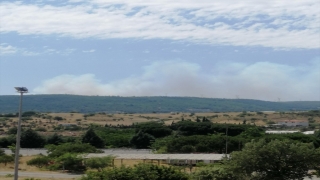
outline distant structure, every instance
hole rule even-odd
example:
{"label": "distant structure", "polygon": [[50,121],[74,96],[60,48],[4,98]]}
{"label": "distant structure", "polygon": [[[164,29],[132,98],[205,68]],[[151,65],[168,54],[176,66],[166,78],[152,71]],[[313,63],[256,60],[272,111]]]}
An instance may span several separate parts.
{"label": "distant structure", "polygon": [[[274,130],[269,130],[271,131],[265,131],[266,134],[289,134],[294,133],[298,133],[301,131],[288,131],[282,130],[278,131]],[[303,131],[305,132],[300,132],[306,135],[311,135],[315,133],[315,131]]]}
{"label": "distant structure", "polygon": [[85,158],[100,157],[110,156],[110,155],[115,157],[115,160],[121,160],[121,166],[124,159],[125,160],[138,160],[136,161],[142,160],[143,162],[148,161],[152,163],[158,163],[158,165],[163,164],[184,165],[195,165],[200,162],[202,162],[206,164],[211,164],[220,161],[225,157],[229,155],[223,154],[119,154],[104,152],[106,153],[95,154],[97,153],[90,153],[84,156]]}
{"label": "distant structure", "polygon": [[276,131],[272,130],[274,131],[267,131],[264,133],[269,134],[286,134],[297,133],[301,131]]}
{"label": "distant structure", "polygon": [[296,120],[281,120],[283,121],[279,121],[277,124],[277,125],[291,127],[307,127],[309,126],[309,122],[308,121]]}

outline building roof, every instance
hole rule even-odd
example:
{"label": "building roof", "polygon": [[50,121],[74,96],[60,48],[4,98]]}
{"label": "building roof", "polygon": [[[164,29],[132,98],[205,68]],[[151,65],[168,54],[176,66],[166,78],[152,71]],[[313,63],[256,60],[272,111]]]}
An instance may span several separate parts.
{"label": "building roof", "polygon": [[302,133],[307,135],[314,134],[316,132],[314,131],[304,131],[306,132],[302,132]]}
{"label": "building roof", "polygon": [[299,131],[265,131],[265,133],[270,134],[285,134],[294,133],[301,132]]}
{"label": "building roof", "polygon": [[[270,134],[282,134],[297,133],[301,131],[281,131],[271,130],[269,131],[265,131],[265,133]],[[300,132],[307,135],[313,134],[316,132],[314,131],[303,131],[305,132]]]}
{"label": "building roof", "polygon": [[99,154],[91,153],[86,155],[86,158],[97,157],[103,157],[108,156],[110,155],[115,157],[115,159],[128,159],[155,160],[200,160],[220,160],[226,155],[224,154],[109,154],[103,153],[105,154]]}

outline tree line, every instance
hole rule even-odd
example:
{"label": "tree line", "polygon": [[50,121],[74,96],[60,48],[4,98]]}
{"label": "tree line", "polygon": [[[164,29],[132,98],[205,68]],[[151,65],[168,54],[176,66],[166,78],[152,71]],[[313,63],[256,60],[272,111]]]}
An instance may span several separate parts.
{"label": "tree line", "polygon": [[[51,144],[56,145],[71,142],[87,143],[97,148],[135,148],[140,149],[151,148],[156,151],[163,153],[229,153],[240,150],[244,147],[244,145],[252,140],[265,139],[267,142],[275,139],[285,140],[286,139],[304,143],[312,143],[316,149],[320,147],[320,142],[319,131],[314,135],[305,135],[301,133],[287,134],[275,135],[277,134],[264,134],[265,129],[257,126],[244,124],[219,124],[204,120],[197,122],[183,120],[166,126],[163,122],[151,122],[135,124],[129,126],[111,127],[107,125],[103,127],[91,125],[82,137],[64,137],[56,133],[50,136],[44,137],[32,129],[26,129],[22,131],[21,138],[21,148],[42,148],[46,145]],[[15,137],[16,129],[13,128],[9,130],[10,135],[7,137],[0,138],[0,147],[4,148],[15,144]]]}
{"label": "tree line", "polygon": [[[149,122],[120,127],[111,127],[107,125],[103,127],[93,125],[80,137],[66,137],[56,134],[46,137],[42,136],[32,129],[24,129],[21,136],[21,148],[40,148],[45,147],[48,151],[48,156],[39,156],[27,162],[27,164],[51,170],[67,170],[84,172],[91,169],[96,169],[99,171],[90,171],[81,179],[104,179],[109,180],[111,176],[115,179],[152,179],[156,180],[167,179],[174,179],[229,180],[256,180],[273,179],[277,180],[288,179],[300,179],[309,175],[308,170],[315,169],[319,174],[320,164],[320,130],[313,135],[305,135],[301,133],[285,134],[265,134],[262,127],[244,124],[221,124],[213,123],[203,118],[195,122],[186,120],[166,125],[162,122]],[[158,153],[225,153],[230,155],[225,157],[221,162],[213,165],[204,165],[197,171],[187,174],[173,167],[161,167],[154,165],[143,164],[132,167],[123,167],[105,168],[113,166],[113,157],[105,157],[105,159],[93,158],[84,158],[81,154],[102,152],[98,148],[110,148],[112,147],[151,148]],[[0,139],[0,147],[14,147],[16,129],[11,129],[11,136]],[[7,155],[0,151],[0,163],[7,163],[13,161],[13,156]]]}

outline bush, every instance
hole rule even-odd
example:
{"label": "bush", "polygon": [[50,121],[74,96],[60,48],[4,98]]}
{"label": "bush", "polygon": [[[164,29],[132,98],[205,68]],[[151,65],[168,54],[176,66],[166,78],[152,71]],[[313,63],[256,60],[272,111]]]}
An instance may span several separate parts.
{"label": "bush", "polygon": [[12,127],[14,128],[10,128],[7,133],[9,134],[16,135],[17,133],[17,127]]}
{"label": "bush", "polygon": [[81,180],[101,180],[99,179],[108,180],[141,180],[145,179],[150,180],[188,180],[189,178],[188,174],[183,173],[177,169],[172,167],[160,166],[149,164],[140,164],[133,167],[125,167],[123,166],[119,168],[109,169],[104,171],[98,172],[88,172],[86,175],[81,178]]}
{"label": "bush", "polygon": [[42,166],[47,166],[49,164],[50,160],[47,156],[41,156],[34,158],[28,161],[27,160],[27,165],[31,166],[35,166],[39,168],[44,167]]}
{"label": "bush", "polygon": [[61,156],[66,153],[78,153],[76,154],[83,153],[95,153],[99,151],[95,148],[95,147],[88,144],[76,143],[63,143],[65,144],[57,145],[47,145],[46,147],[47,151],[48,149],[49,157],[57,157]]}
{"label": "bush", "polygon": [[24,131],[21,136],[21,147],[24,148],[42,148],[45,144],[45,139],[32,129],[27,129],[29,130]]}
{"label": "bush", "polygon": [[59,116],[56,116],[52,119],[59,121],[63,120],[63,118]]}
{"label": "bush", "polygon": [[37,113],[33,111],[27,111],[21,114],[23,115],[20,116],[25,117],[30,117],[36,115],[37,115]]}
{"label": "bush", "polygon": [[113,158],[115,157],[109,156],[105,157],[99,157],[89,158],[85,160],[85,166],[92,169],[96,169],[101,170],[103,168],[110,166],[112,166]]}
{"label": "bush", "polygon": [[37,131],[46,132],[47,130],[47,129],[43,127],[39,127],[34,130]]}
{"label": "bush", "polygon": [[59,168],[61,168],[65,170],[78,171],[82,171],[86,170],[85,166],[83,164],[82,166],[83,158],[78,155],[79,154],[66,153],[56,159],[56,164],[60,164]]}
{"label": "bush", "polygon": [[13,162],[14,161],[14,157],[10,155],[1,155],[0,158],[0,163],[4,163],[6,167],[7,163]]}

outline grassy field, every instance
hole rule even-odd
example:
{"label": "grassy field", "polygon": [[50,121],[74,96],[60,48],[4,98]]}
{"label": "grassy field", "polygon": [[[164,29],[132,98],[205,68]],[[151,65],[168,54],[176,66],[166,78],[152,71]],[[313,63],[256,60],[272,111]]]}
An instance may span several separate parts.
{"label": "grassy field", "polygon": [[[31,159],[37,157],[35,156],[24,156],[22,157],[21,157],[19,163],[19,172],[33,172],[51,174],[53,175],[57,173],[62,173],[60,172],[55,172],[42,169],[32,166],[28,166],[26,162]],[[152,163],[156,165],[166,165],[168,164],[163,164],[160,160],[158,164],[158,161],[145,160],[127,160],[115,159],[114,161],[114,165],[117,167],[119,167],[123,165],[128,166],[134,166],[135,164],[144,163]],[[4,172],[7,171],[12,171],[13,173],[14,165],[13,163],[8,163],[5,167],[5,165],[1,163],[0,166],[0,170]],[[37,179],[46,180],[57,180],[55,179],[64,180],[76,179],[74,178],[36,178],[33,180],[39,180]],[[0,176],[0,180],[12,180],[13,177]],[[19,180],[24,180],[29,177],[20,177]]]}
{"label": "grassy field", "polygon": [[[23,156],[25,157],[20,157],[19,164],[19,172],[42,172],[48,174],[56,174],[57,172],[48,171],[39,169],[39,168],[32,166],[28,166],[26,162],[31,159],[37,156]],[[2,162],[0,165],[0,167],[1,171],[5,172],[6,171],[14,171],[14,163],[9,163],[6,165],[5,166]],[[34,178],[34,180],[39,180],[37,179],[46,180],[69,180],[73,178]],[[11,180],[14,178],[11,176],[7,176],[9,177],[4,176],[0,176],[0,180]],[[19,175],[19,180],[24,180],[31,177],[20,177]]]}
{"label": "grassy field", "polygon": [[[312,121],[315,126],[319,128],[320,122],[320,116],[311,117],[299,114],[298,112],[283,113],[275,112],[262,112],[264,113],[249,112],[245,113],[239,112],[230,113],[161,113],[139,114],[116,113],[112,114],[98,113],[92,114],[70,113],[41,113],[36,116],[33,116],[22,122],[22,127],[32,128],[44,135],[49,135],[55,132],[57,127],[64,124],[72,124],[80,128],[78,131],[62,131],[57,133],[67,136],[78,136],[83,133],[82,128],[86,128],[92,124],[103,126],[107,125],[111,126],[126,125],[131,125],[134,123],[157,121],[162,121],[169,126],[173,122],[181,121],[181,119],[194,121],[198,118],[201,119],[204,117],[215,123],[242,124],[244,121],[248,124],[254,124],[259,126],[263,126],[268,124],[275,123],[282,120],[297,120]],[[8,132],[8,129],[16,126],[18,118],[16,117],[4,119],[2,116],[1,123],[2,121],[2,126],[0,126],[0,133]],[[59,119],[61,120],[54,120]]]}

